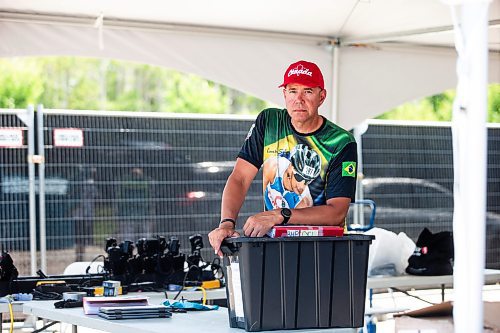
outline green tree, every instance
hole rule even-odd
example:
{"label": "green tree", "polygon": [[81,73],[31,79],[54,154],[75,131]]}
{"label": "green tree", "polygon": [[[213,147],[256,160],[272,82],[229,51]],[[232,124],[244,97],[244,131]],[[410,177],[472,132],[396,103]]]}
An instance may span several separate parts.
{"label": "green tree", "polygon": [[48,108],[132,111],[142,111],[188,113],[257,113],[269,103],[192,74],[187,74],[161,67],[115,60],[68,57],[41,57],[36,58],[0,59],[0,68],[3,74],[0,78],[1,107],[12,108],[23,108],[30,104],[42,103]]}
{"label": "green tree", "polygon": [[496,123],[500,122],[500,84],[493,84],[489,86],[488,95],[488,111],[489,109],[488,117],[488,121],[491,122],[496,122]]}
{"label": "green tree", "polygon": [[43,85],[40,79],[41,72],[37,62],[33,59],[15,58],[8,61],[0,61],[0,107],[5,108],[23,108],[30,104],[34,104],[39,101],[43,92]]}
{"label": "green tree", "polygon": [[97,65],[97,60],[87,59],[80,59],[72,57],[46,57],[44,58],[35,58],[41,75],[38,79],[42,82],[43,88],[43,92],[40,100],[36,103],[43,103],[47,108],[76,109],[86,109],[90,110],[99,108],[99,83],[97,73],[95,69]]}
{"label": "green tree", "polygon": [[[194,75],[180,72],[162,67],[116,60],[72,57],[39,57],[37,58],[22,58],[0,59],[0,107],[9,108],[24,108],[28,105],[42,103],[48,108],[131,111],[171,112],[176,113],[214,113],[255,114],[272,104],[255,97]],[[452,113],[452,105],[455,94],[454,90],[448,90],[442,93],[404,104],[378,117],[382,119],[450,121]],[[488,90],[488,122],[500,122],[500,84],[492,84]]]}
{"label": "green tree", "polygon": [[[448,90],[443,93],[427,97],[417,101],[406,103],[391,110],[377,117],[379,119],[407,120],[451,121],[452,117],[453,101],[455,97],[455,90]],[[488,122],[500,122],[500,84],[492,84],[488,86]]]}

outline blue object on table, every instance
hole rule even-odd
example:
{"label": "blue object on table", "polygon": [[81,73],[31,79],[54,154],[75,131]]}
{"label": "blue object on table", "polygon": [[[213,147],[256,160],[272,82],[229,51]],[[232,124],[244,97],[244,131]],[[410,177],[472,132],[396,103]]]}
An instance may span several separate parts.
{"label": "blue object on table", "polygon": [[18,293],[16,294],[8,295],[0,298],[0,303],[11,303],[14,301],[29,301],[33,300],[33,296],[32,294],[24,293]]}
{"label": "blue object on table", "polygon": [[186,300],[180,301],[172,301],[167,299],[167,300],[163,302],[163,305],[170,308],[177,309],[182,309],[190,311],[190,310],[199,311],[203,311],[216,310],[220,307],[217,305],[204,305],[199,303],[187,301]]}
{"label": "blue object on table", "polygon": [[31,301],[33,300],[33,296],[32,294],[24,293],[17,293],[12,295],[14,299],[14,301]]}
{"label": "blue object on table", "polygon": [[168,291],[178,291],[183,289],[183,286],[182,285],[170,284],[168,286]]}

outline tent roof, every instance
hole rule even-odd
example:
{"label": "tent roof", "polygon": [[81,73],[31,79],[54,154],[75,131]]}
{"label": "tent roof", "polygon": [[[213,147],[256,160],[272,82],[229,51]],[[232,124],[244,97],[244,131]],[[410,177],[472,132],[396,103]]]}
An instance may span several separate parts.
{"label": "tent roof", "polygon": [[[315,1],[307,5],[301,0],[289,0],[285,3],[280,1],[258,0],[250,2],[241,2],[230,0],[218,0],[214,1],[194,0],[174,2],[158,0],[98,0],[76,1],[46,0],[42,1],[30,0],[1,0],[0,11],[5,12],[33,14],[38,15],[44,14],[95,19],[102,14],[104,19],[168,24],[198,27],[207,27],[227,29],[237,29],[251,31],[309,35],[327,38],[337,38],[348,41],[366,40],[366,38],[379,37],[386,41],[410,42],[423,44],[453,46],[452,22],[450,7],[439,1],[433,0],[387,0],[381,1],[357,0]],[[500,50],[500,1],[493,0],[489,13],[489,19],[491,30],[489,43],[490,49]]]}
{"label": "tent roof", "polygon": [[[352,127],[364,119],[381,113],[408,100],[436,93],[455,86],[456,80],[455,69],[456,57],[453,47],[454,39],[450,7],[437,0],[364,0],[318,0],[307,3],[300,1],[257,0],[250,2],[227,0],[191,0],[181,1],[141,0],[91,0],[81,1],[43,0],[0,0],[0,56],[57,55],[74,55],[116,58],[151,63],[194,73],[282,105],[281,93],[276,87],[287,65],[301,58],[317,62],[324,71],[330,99],[321,112],[346,127]],[[490,81],[500,82],[500,0],[493,0],[490,5],[489,17]],[[103,29],[95,28],[96,19],[103,14]]]}

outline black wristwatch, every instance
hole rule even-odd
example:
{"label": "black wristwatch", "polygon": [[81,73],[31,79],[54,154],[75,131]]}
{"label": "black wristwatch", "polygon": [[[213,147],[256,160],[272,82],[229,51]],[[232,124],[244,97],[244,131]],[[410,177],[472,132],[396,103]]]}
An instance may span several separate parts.
{"label": "black wristwatch", "polygon": [[284,220],[281,225],[287,225],[288,222],[291,217],[292,213],[290,209],[286,208],[282,208],[281,211],[281,215],[283,216]]}

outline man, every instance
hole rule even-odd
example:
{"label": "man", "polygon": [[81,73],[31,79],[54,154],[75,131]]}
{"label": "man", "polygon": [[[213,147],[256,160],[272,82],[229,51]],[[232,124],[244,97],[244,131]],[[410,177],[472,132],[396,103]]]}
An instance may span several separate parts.
{"label": "man", "polygon": [[327,97],[322,74],[316,64],[305,61],[298,61],[287,68],[282,85],[286,109],[267,109],[261,112],[249,132],[237,159],[234,169],[228,179],[222,195],[221,220],[219,227],[209,233],[209,240],[216,253],[221,256],[220,245],[224,238],[238,235],[235,231],[236,220],[250,185],[262,165],[263,169],[263,191],[266,210],[248,218],[243,227],[244,235],[252,237],[262,237],[275,225],[291,224],[302,225],[343,225],[350,204],[354,199],[356,184],[356,164],[357,160],[356,143],[352,135],[348,132],[319,115],[319,108]]}

